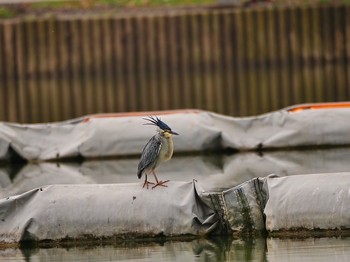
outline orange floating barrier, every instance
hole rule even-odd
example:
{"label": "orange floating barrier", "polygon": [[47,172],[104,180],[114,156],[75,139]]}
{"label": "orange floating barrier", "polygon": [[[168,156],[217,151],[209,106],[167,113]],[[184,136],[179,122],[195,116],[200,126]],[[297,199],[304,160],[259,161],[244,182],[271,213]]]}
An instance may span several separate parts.
{"label": "orange floating barrier", "polygon": [[297,112],[305,110],[313,110],[326,109],[345,108],[350,108],[350,102],[331,102],[327,103],[314,103],[297,105],[290,107],[287,108],[287,111],[290,112]]}

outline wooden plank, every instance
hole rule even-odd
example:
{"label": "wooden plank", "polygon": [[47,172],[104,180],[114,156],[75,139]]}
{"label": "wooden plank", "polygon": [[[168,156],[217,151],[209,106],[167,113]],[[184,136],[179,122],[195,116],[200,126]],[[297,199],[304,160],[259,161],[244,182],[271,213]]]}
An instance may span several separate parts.
{"label": "wooden plank", "polygon": [[72,19],[68,21],[69,43],[69,53],[70,51],[69,60],[69,72],[68,72],[70,80],[70,95],[72,98],[72,117],[77,117],[81,116],[85,114],[84,107],[84,96],[82,95],[83,91],[83,87],[80,70],[82,61],[82,55],[81,48],[84,43],[81,41],[82,39],[80,32],[81,28],[80,25],[80,21],[77,19]]}
{"label": "wooden plank", "polygon": [[19,117],[18,121],[24,123],[22,122],[27,122],[29,118],[29,114],[28,95],[26,83],[26,77],[25,65],[27,57],[26,56],[25,47],[26,43],[23,30],[23,22],[17,22],[15,26],[16,42],[16,47],[17,53],[16,57],[17,71],[18,97],[18,105]]}
{"label": "wooden plank", "polygon": [[179,25],[180,35],[181,39],[180,44],[181,53],[179,58],[180,60],[180,80],[181,78],[180,86],[182,91],[183,97],[182,102],[183,108],[191,108],[195,105],[192,104],[192,93],[190,65],[190,45],[189,26],[190,20],[188,15],[181,15]]}
{"label": "wooden plank", "polygon": [[222,78],[223,73],[222,60],[222,53],[223,51],[220,44],[220,36],[222,33],[219,18],[219,14],[216,12],[212,12],[210,18],[211,16],[210,23],[210,28],[211,44],[210,42],[211,50],[211,61],[209,61],[210,65],[211,65],[210,69],[211,79],[211,88],[214,95],[214,106],[213,104],[214,111],[223,114],[227,114],[227,104],[230,103],[229,98],[225,94]]}
{"label": "wooden plank", "polygon": [[257,101],[258,105],[256,114],[265,113],[271,110],[270,95],[270,88],[268,78],[267,53],[268,48],[267,44],[265,40],[267,34],[268,34],[266,21],[264,18],[264,12],[259,9],[254,14],[255,18],[256,38],[256,53],[257,73],[257,77],[256,92],[258,97]]}
{"label": "wooden plank", "polygon": [[6,59],[0,59],[0,121],[6,121],[7,119],[6,115],[7,115],[6,111],[7,109],[6,105],[7,89],[5,81],[5,73],[6,75],[5,66],[5,61],[7,58],[6,57],[4,45],[4,22],[0,20],[0,57],[5,58],[6,58]]}
{"label": "wooden plank", "polygon": [[311,32],[313,33],[312,38],[312,46],[311,51],[312,49],[313,63],[313,75],[314,79],[313,80],[315,87],[315,93],[314,102],[323,102],[326,100],[324,92],[325,87],[324,84],[325,83],[323,71],[322,58],[323,43],[322,40],[322,33],[321,12],[321,8],[315,6],[312,10],[311,19],[312,19],[311,24]]}
{"label": "wooden plank", "polygon": [[31,55],[30,73],[31,95],[33,103],[32,102],[31,107],[36,109],[32,111],[31,121],[35,123],[41,122],[42,116],[42,98],[40,78],[40,54],[39,56],[40,49],[38,39],[38,29],[37,25],[38,21],[34,19],[30,25],[30,31],[28,35],[29,37],[29,44],[32,56]]}
{"label": "wooden plank", "polygon": [[114,28],[113,25],[113,18],[108,16],[103,20],[102,27],[104,37],[103,40],[103,46],[104,54],[103,58],[105,67],[105,72],[106,102],[105,100],[106,106],[106,112],[116,112],[116,94],[115,89],[116,83],[114,74],[115,70],[115,65],[116,61],[114,61],[115,54],[114,53],[114,49],[113,44],[114,46],[113,33]]}
{"label": "wooden plank", "polygon": [[302,28],[302,52],[303,68],[304,70],[302,72],[303,84],[305,92],[305,102],[313,102],[314,100],[314,92],[313,87],[314,89],[313,80],[310,60],[311,54],[311,50],[312,42],[311,44],[312,38],[311,40],[312,34],[310,27],[311,22],[310,19],[310,9],[309,7],[307,8],[302,8],[301,20]]}
{"label": "wooden plank", "polygon": [[123,19],[113,19],[113,28],[112,35],[114,59],[115,62],[114,73],[116,77],[116,85],[115,89],[116,99],[116,104],[117,102],[116,108],[118,112],[122,112],[126,111],[126,93],[125,78],[125,74],[123,69],[125,68],[124,64],[124,60],[125,53],[123,47],[124,36],[123,35]]}
{"label": "wooden plank", "polygon": [[180,82],[180,69],[179,65],[180,61],[180,52],[181,52],[180,48],[182,39],[179,33],[180,21],[179,16],[171,16],[171,18],[169,21],[169,30],[167,30],[169,36],[168,40],[170,44],[169,47],[169,64],[170,68],[168,69],[166,74],[167,78],[168,86],[170,89],[167,93],[171,94],[171,98],[168,104],[167,109],[174,109],[183,108],[183,96],[181,91]]}
{"label": "wooden plank", "polygon": [[196,76],[197,78],[196,71],[197,66],[196,62],[196,58],[198,55],[198,50],[195,49],[195,40],[193,39],[197,38],[198,40],[198,36],[194,35],[195,31],[198,35],[198,30],[195,29],[195,24],[197,23],[194,23],[193,15],[189,15],[188,18],[188,32],[187,30],[188,35],[189,51],[188,49],[189,74],[190,86],[191,94],[190,92],[191,102],[191,108],[199,108],[200,103],[200,99],[196,94]]}
{"label": "wooden plank", "polygon": [[345,14],[345,39],[346,53],[345,57],[346,69],[346,77],[347,95],[347,99],[345,100],[350,100],[350,5],[348,5],[344,8],[346,9]]}
{"label": "wooden plank", "polygon": [[168,33],[168,28],[166,25],[164,16],[155,17],[156,21],[156,30],[158,37],[157,45],[158,55],[158,61],[157,65],[158,71],[158,78],[160,89],[160,95],[161,99],[160,104],[160,109],[165,109],[169,108],[171,97],[168,92],[170,91],[169,84],[170,74],[172,73],[169,67],[167,52],[167,44],[169,40]]}
{"label": "wooden plank", "polygon": [[103,56],[102,60],[104,61],[104,76],[105,82],[104,80],[105,92],[105,108],[106,112],[114,112],[115,108],[115,97],[113,77],[113,65],[114,61],[112,49],[112,19],[109,17],[105,17],[102,21],[102,27],[103,43],[102,41],[103,47]]}
{"label": "wooden plank", "polygon": [[256,40],[256,33],[254,29],[256,25],[254,18],[254,14],[252,10],[247,10],[244,14],[245,46],[246,44],[245,53],[245,59],[244,63],[248,66],[245,68],[246,72],[245,77],[246,75],[246,86],[248,97],[247,95],[248,100],[246,101],[249,105],[247,108],[247,115],[253,115],[258,113],[259,103],[258,99],[259,95],[258,88],[258,83],[256,70],[256,66],[255,66],[257,54],[255,46]]}
{"label": "wooden plank", "polygon": [[234,21],[235,33],[236,45],[234,53],[235,66],[236,70],[236,84],[238,92],[238,96],[236,102],[239,106],[239,116],[245,116],[249,114],[249,109],[250,103],[248,103],[248,95],[245,77],[243,75],[245,71],[244,66],[244,55],[246,44],[246,40],[244,37],[244,30],[243,11],[239,10],[234,13]]}
{"label": "wooden plank", "polygon": [[172,58],[173,47],[177,43],[173,43],[170,39],[173,30],[171,22],[173,18],[168,16],[160,16],[156,18],[156,29],[155,29],[157,33],[156,44],[157,53],[155,53],[155,57],[157,68],[157,81],[158,81],[156,94],[151,94],[158,97],[158,101],[159,109],[166,110],[172,108],[173,98],[174,100],[173,94],[174,84],[172,81],[174,77]]}
{"label": "wooden plank", "polygon": [[199,66],[201,68],[199,73],[199,77],[201,80],[200,88],[204,91],[201,92],[202,99],[202,103],[201,108],[211,111],[215,111],[214,104],[215,99],[215,95],[213,87],[210,64],[212,57],[212,51],[211,38],[213,37],[210,33],[210,27],[209,29],[211,23],[210,19],[211,15],[208,13],[204,13],[199,16],[199,25],[200,35],[199,42],[197,47],[201,52]]}
{"label": "wooden plank", "polygon": [[287,65],[288,67],[287,47],[288,37],[286,33],[286,26],[285,9],[278,9],[277,12],[277,29],[278,39],[277,37],[278,45],[278,49],[279,71],[279,97],[280,95],[279,102],[279,108],[285,107],[291,104],[289,91],[290,89],[290,83],[288,80],[288,70]]}
{"label": "wooden plank", "polygon": [[93,87],[91,91],[93,94],[93,98],[92,100],[95,105],[94,113],[101,113],[105,112],[104,101],[104,88],[102,78],[102,72],[101,68],[102,64],[102,56],[101,35],[100,18],[95,18],[91,20],[91,37],[92,43],[91,41],[92,69],[91,67],[92,75]]}
{"label": "wooden plank", "polygon": [[346,69],[345,59],[346,53],[345,48],[346,50],[345,41],[345,10],[344,6],[334,6],[332,11],[334,15],[334,30],[333,28],[334,34],[334,63],[336,66],[334,67],[335,73],[335,82],[336,84],[335,89],[337,90],[336,97],[336,101],[342,101],[346,100],[347,89],[346,84]]}
{"label": "wooden plank", "polygon": [[124,19],[124,36],[126,41],[124,42],[126,65],[126,80],[127,102],[126,107],[127,105],[127,111],[137,111],[137,106],[139,103],[140,99],[137,95],[136,87],[135,82],[134,76],[133,74],[135,66],[135,56],[134,52],[135,48],[135,40],[134,29],[132,25],[134,18],[129,17]]}
{"label": "wooden plank", "polygon": [[58,24],[58,44],[59,60],[58,58],[59,66],[59,73],[60,79],[59,83],[61,103],[60,109],[61,113],[62,119],[65,120],[72,118],[72,113],[73,103],[72,98],[70,93],[69,72],[70,67],[69,60],[69,52],[70,54],[68,38],[70,37],[68,29],[68,20],[60,20]]}
{"label": "wooden plank", "polygon": [[82,44],[81,49],[82,49],[83,79],[83,85],[84,87],[83,98],[85,102],[85,114],[94,114],[97,110],[95,104],[95,95],[94,91],[95,89],[94,84],[92,80],[93,70],[93,51],[91,31],[92,24],[90,20],[86,18],[82,18],[81,24],[82,36]]}
{"label": "wooden plank", "polygon": [[292,50],[292,65],[291,69],[292,79],[292,88],[293,86],[292,93],[294,99],[293,103],[305,103],[305,89],[303,83],[302,72],[303,68],[302,49],[302,20],[301,15],[302,17],[302,12],[300,8],[298,8],[291,11],[291,20],[293,33],[293,37],[290,39]]}
{"label": "wooden plank", "polygon": [[[183,91],[179,81],[179,74],[180,70],[179,65],[180,64],[179,59],[179,36],[180,38],[179,30],[179,26],[180,22],[179,17],[178,15],[171,17],[170,37],[171,47],[170,51],[171,55],[171,62],[173,70],[171,73],[172,75],[173,90],[172,90],[167,94],[172,94],[172,98],[173,102],[171,103],[171,107],[168,107],[168,109],[175,109],[182,108],[181,102],[182,104]],[[164,88],[161,85],[160,88]]]}
{"label": "wooden plank", "polygon": [[12,22],[9,21],[4,24],[4,46],[6,57],[6,87],[8,90],[6,99],[5,104],[8,108],[6,117],[8,121],[12,121],[14,122],[18,121],[17,89],[15,83],[15,78],[16,74],[15,69],[15,57],[16,51],[15,49],[16,45],[14,45],[15,37],[14,39],[15,33],[14,35],[15,28]]}
{"label": "wooden plank", "polygon": [[48,80],[48,61],[47,57],[48,53],[47,36],[45,26],[45,20],[41,19],[35,23],[36,31],[36,45],[37,61],[38,65],[37,67],[38,71],[36,72],[38,83],[37,89],[40,94],[39,101],[39,110],[41,113],[40,118],[37,120],[40,122],[49,122],[51,118],[49,96],[50,96],[47,78]]}
{"label": "wooden plank", "polygon": [[267,48],[267,57],[268,77],[269,81],[268,82],[270,88],[269,89],[270,101],[269,99],[270,106],[269,110],[277,110],[279,107],[278,101],[279,99],[279,84],[277,72],[277,66],[278,62],[277,51],[276,53],[277,47],[276,20],[275,12],[270,9],[265,13],[266,17],[266,26],[267,32],[266,36]]}
{"label": "wooden plank", "polygon": [[325,90],[324,90],[327,101],[336,101],[336,96],[334,90],[334,69],[332,65],[333,54],[334,48],[333,25],[332,24],[334,20],[333,15],[330,8],[322,8],[322,31],[323,53],[324,74],[325,76]]}
{"label": "wooden plank", "polygon": [[26,84],[28,91],[28,99],[27,110],[31,113],[27,121],[30,122],[39,122],[39,101],[37,93],[37,81],[35,73],[37,69],[36,64],[37,66],[36,59],[36,53],[35,46],[36,46],[34,33],[34,22],[30,21],[25,21],[25,27],[24,29],[26,33],[26,53],[28,54],[27,58],[28,58],[26,65],[26,70],[28,78],[27,79]]}
{"label": "wooden plank", "polygon": [[200,15],[191,15],[190,20],[190,26],[191,48],[190,52],[191,56],[191,72],[192,70],[191,79],[191,87],[193,90],[193,98],[192,105],[197,109],[204,109],[204,104],[202,99],[203,97],[203,92],[201,84],[201,68],[202,58],[200,46],[201,33],[200,26]]}
{"label": "wooden plank", "polygon": [[233,54],[233,47],[235,43],[232,32],[233,31],[232,16],[232,11],[230,11],[218,16],[219,20],[220,35],[219,46],[221,50],[220,55],[220,59],[222,62],[220,71],[222,72],[222,77],[223,95],[226,102],[224,110],[225,114],[233,116],[238,113],[238,105],[234,102],[237,96],[235,91],[236,87],[234,84],[234,72],[233,65],[234,61]]}
{"label": "wooden plank", "polygon": [[58,51],[58,22],[50,18],[47,22],[47,36],[48,34],[47,43],[47,49],[48,55],[47,59],[48,63],[48,72],[49,70],[47,87],[49,90],[48,100],[50,105],[50,112],[51,114],[50,121],[57,121],[62,120],[61,109],[60,111],[61,104],[59,78],[60,80],[59,66],[59,62],[58,60],[60,55]]}
{"label": "wooden plank", "polygon": [[143,79],[142,70],[144,69],[141,69],[142,65],[143,64],[139,62],[143,59],[140,56],[140,47],[143,43],[142,42],[140,31],[140,26],[139,19],[136,15],[130,22],[131,22],[131,26],[132,30],[131,35],[132,48],[131,52],[132,52],[133,65],[131,75],[133,75],[133,82],[134,88],[133,86],[134,97],[130,103],[134,103],[134,107],[133,111],[141,111],[142,109],[142,104],[144,101],[145,97],[140,96],[141,83]]}

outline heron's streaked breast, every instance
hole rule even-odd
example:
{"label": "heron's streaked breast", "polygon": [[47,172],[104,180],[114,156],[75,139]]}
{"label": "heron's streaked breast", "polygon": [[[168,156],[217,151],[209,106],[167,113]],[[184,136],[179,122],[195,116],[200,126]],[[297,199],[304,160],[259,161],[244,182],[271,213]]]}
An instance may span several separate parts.
{"label": "heron's streaked breast", "polygon": [[161,161],[166,161],[170,159],[171,159],[173,152],[173,147],[174,149],[173,142],[171,135],[170,137],[162,137],[162,147],[160,151],[160,157]]}

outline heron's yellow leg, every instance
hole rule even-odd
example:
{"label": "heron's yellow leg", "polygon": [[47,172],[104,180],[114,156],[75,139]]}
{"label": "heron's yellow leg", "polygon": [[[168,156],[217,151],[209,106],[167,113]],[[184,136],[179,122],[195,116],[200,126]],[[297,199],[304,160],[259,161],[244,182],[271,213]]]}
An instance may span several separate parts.
{"label": "heron's yellow leg", "polygon": [[162,181],[158,181],[157,177],[154,171],[154,169],[152,172],[155,178],[156,182],[156,184],[151,188],[153,189],[158,186],[168,187],[166,186],[168,185],[163,185],[166,183],[170,181],[171,180]]}
{"label": "heron's yellow leg", "polygon": [[143,189],[146,185],[148,190],[148,184],[155,184],[152,182],[147,181],[147,175],[145,175],[145,180],[143,185]]}

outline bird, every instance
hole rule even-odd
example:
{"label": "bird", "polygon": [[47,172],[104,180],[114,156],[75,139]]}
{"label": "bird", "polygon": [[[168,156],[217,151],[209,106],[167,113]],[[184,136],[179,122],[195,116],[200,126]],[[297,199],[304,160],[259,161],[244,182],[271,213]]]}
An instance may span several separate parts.
{"label": "bird", "polygon": [[[147,190],[149,184],[153,184],[152,190],[153,189],[158,186],[168,187],[164,184],[170,181],[169,180],[163,181],[159,181],[156,175],[155,170],[161,163],[171,159],[174,150],[172,135],[180,135],[175,132],[165,123],[161,119],[157,117],[148,116],[148,118],[142,118],[145,120],[150,122],[143,125],[153,125],[158,127],[157,132],[147,143],[144,147],[142,152],[138,166],[137,177],[141,180],[142,175],[145,174],[145,179],[143,185],[143,189],[146,185]],[[154,176],[156,183],[148,182],[147,177],[151,172]]]}

